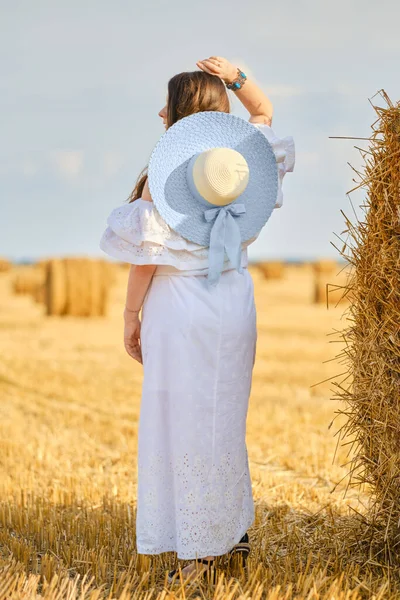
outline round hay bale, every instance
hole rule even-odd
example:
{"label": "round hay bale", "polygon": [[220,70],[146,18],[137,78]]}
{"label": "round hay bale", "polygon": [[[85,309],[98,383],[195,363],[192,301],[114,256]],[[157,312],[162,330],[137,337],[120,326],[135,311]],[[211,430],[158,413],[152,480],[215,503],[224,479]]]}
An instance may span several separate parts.
{"label": "round hay bale", "polygon": [[347,417],[338,434],[343,446],[351,444],[353,449],[351,460],[345,462],[348,467],[349,485],[359,485],[371,492],[371,498],[363,515],[366,526],[362,533],[368,560],[378,560],[381,565],[397,567],[399,563],[397,548],[400,518],[400,367],[400,271],[399,267],[400,245],[399,227],[400,151],[400,104],[392,102],[382,89],[381,96],[387,101],[387,107],[373,106],[380,118],[374,121],[363,168],[357,168],[361,182],[367,182],[367,190],[363,204],[363,218],[353,223],[346,216],[346,228],[349,238],[341,251],[343,258],[350,256],[353,266],[353,276],[349,285],[352,295],[347,328],[340,331],[339,341],[345,344],[345,361],[347,373],[343,373],[343,353],[337,354],[340,361],[340,381],[336,382],[335,400],[341,399],[345,406],[339,412]]}
{"label": "round hay bale", "polygon": [[46,314],[50,316],[60,316],[65,314],[66,298],[66,275],[65,264],[62,259],[53,259],[48,262],[46,270],[45,291]]}
{"label": "round hay bale", "polygon": [[4,258],[0,258],[0,272],[5,272],[9,271],[12,267],[12,263],[8,260]]}
{"label": "round hay bale", "polygon": [[312,274],[314,273],[314,269],[313,264],[315,263],[311,263],[308,261],[303,261],[305,262],[300,262],[293,265],[292,266],[294,269],[296,273],[305,274]]}
{"label": "round hay bale", "polygon": [[[113,285],[116,281],[119,268],[116,264],[109,261],[107,261],[100,259],[98,262],[103,265],[103,273],[106,278],[109,285]],[[130,264],[126,263],[124,263],[129,265],[130,268]]]}
{"label": "round hay bale", "polygon": [[17,268],[13,281],[13,290],[15,294],[34,294],[38,286],[42,285],[45,277],[43,271],[35,266],[23,266]]}
{"label": "round hay bale", "polygon": [[[99,259],[72,257],[58,260],[50,261],[47,268],[46,291],[47,314],[82,317],[99,316],[105,316],[110,287],[114,283],[116,274],[115,267],[107,261]],[[40,291],[37,291],[38,302],[40,300]]]}
{"label": "round hay bale", "polygon": [[258,263],[258,267],[262,273],[265,279],[283,279],[285,272],[285,263],[282,261],[267,261]]}
{"label": "round hay bale", "polygon": [[27,293],[26,285],[27,278],[25,273],[23,273],[23,267],[18,267],[18,268],[13,279],[12,285],[13,291],[16,294],[23,294]]}
{"label": "round hay bale", "polygon": [[102,266],[102,276],[100,289],[99,296],[99,315],[103,317],[106,313],[108,304],[109,293],[111,286],[115,283],[117,274],[114,266],[107,262],[103,261]]}
{"label": "round hay bale", "polygon": [[72,316],[88,316],[90,301],[90,297],[89,290],[90,284],[88,280],[89,271],[86,259],[76,258],[65,258],[66,285],[66,299],[65,314]]}
{"label": "round hay bale", "polygon": [[80,300],[80,312],[77,316],[83,316],[88,317],[92,316],[92,296],[97,294],[97,290],[93,285],[94,280],[93,275],[95,271],[94,263],[96,262],[91,259],[86,258],[79,260],[79,268],[81,280],[81,284],[80,289],[81,293]]}
{"label": "round hay bale", "polygon": [[43,269],[46,270],[50,259],[39,259],[35,264],[35,266]]}
{"label": "round hay bale", "polygon": [[103,274],[104,268],[101,261],[94,260],[90,266],[88,270],[88,312],[88,316],[99,316],[100,312],[100,302],[101,290],[103,279]]}
{"label": "round hay bale", "polygon": [[247,268],[249,272],[253,279],[254,283],[258,283],[264,279],[264,276],[257,263],[251,263],[253,264],[249,264]]}
{"label": "round hay bale", "polygon": [[339,265],[336,260],[326,259],[321,259],[312,263],[314,271],[316,275],[323,274],[332,274],[336,273],[339,269]]}
{"label": "round hay bale", "polygon": [[329,281],[325,275],[319,275],[315,277],[314,282],[313,303],[320,304],[326,304],[327,308],[349,302],[349,295],[342,296],[346,293],[345,284],[346,286],[346,278],[344,275],[335,279],[333,276]]}
{"label": "round hay bale", "polygon": [[46,300],[46,289],[44,281],[41,285],[38,285],[32,295],[36,303],[45,304]]}
{"label": "round hay bale", "polygon": [[101,260],[94,260],[92,262],[88,276],[89,290],[89,298],[90,304],[88,312],[90,316],[104,316],[106,311],[108,293],[111,286],[115,280],[115,267],[109,262]]}

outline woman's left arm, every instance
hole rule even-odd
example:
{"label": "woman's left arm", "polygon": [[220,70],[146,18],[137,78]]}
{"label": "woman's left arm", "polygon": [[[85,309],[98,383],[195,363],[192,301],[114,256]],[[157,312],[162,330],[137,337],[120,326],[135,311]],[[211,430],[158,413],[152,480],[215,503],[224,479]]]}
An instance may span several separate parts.
{"label": "woman's left arm", "polygon": [[132,264],[130,270],[129,274],[124,315],[124,320],[125,324],[124,331],[124,345],[127,352],[130,356],[142,364],[142,356],[140,340],[141,323],[139,317],[139,313],[141,309],[157,265],[136,265]]}
{"label": "woman's left arm", "polygon": [[[250,113],[250,121],[254,123],[264,123],[270,126],[272,125],[273,107],[272,103],[266,95],[256,83],[247,78],[242,87],[234,90],[235,94]],[[199,68],[211,74],[219,76],[225,83],[229,83],[237,77],[237,67],[224,58],[216,56],[213,56],[208,59],[203,60],[196,63]]]}

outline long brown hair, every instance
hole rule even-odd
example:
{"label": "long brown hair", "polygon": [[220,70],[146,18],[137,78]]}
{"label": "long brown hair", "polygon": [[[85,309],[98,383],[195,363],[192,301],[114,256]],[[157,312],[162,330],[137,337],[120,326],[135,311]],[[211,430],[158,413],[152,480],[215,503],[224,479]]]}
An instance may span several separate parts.
{"label": "long brown hair", "polygon": [[[192,72],[183,72],[175,75],[169,80],[168,85],[167,124],[167,129],[179,120],[194,113],[205,111],[211,111],[230,112],[230,103],[225,84],[218,76],[212,75],[206,72],[200,70]],[[140,173],[133,190],[128,199],[131,202],[141,197],[147,177],[147,165]]]}

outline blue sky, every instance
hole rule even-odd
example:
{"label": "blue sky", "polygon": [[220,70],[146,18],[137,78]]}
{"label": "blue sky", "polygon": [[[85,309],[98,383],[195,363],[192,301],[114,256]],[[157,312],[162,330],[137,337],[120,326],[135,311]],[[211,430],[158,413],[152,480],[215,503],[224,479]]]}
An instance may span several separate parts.
{"label": "blue sky", "polygon": [[[354,146],[367,147],[364,141],[328,139],[332,136],[369,137],[377,116],[369,100],[383,87],[394,103],[400,98],[399,62],[400,38],[398,31],[400,4],[397,0],[335,2],[288,0],[284,2],[204,0],[200,3],[179,0],[138,2],[121,0],[48,0],[0,2],[1,94],[0,190],[1,194],[0,255],[16,259],[69,255],[105,256],[98,246],[109,212],[126,199],[164,128],[157,114],[164,103],[168,78],[178,72],[197,69],[195,62],[214,54],[224,56],[239,66],[263,88],[274,104],[273,130],[279,136],[293,135],[296,146],[296,166],[284,179],[284,206],[275,210],[256,243],[250,247],[250,258],[290,258],[339,257],[332,245],[345,227],[342,211],[351,218],[355,216],[346,192],[356,185],[351,167],[360,168],[363,158]],[[245,118],[249,115],[231,92],[233,112]],[[361,217],[362,191],[350,194],[357,213]],[[380,95],[370,101],[386,106]]]}

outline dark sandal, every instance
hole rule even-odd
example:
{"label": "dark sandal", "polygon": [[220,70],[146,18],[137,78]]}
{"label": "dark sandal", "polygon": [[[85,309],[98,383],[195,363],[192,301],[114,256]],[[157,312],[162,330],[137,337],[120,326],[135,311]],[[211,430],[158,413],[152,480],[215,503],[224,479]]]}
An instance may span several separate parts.
{"label": "dark sandal", "polygon": [[250,546],[249,539],[247,531],[240,540],[228,553],[229,561],[231,563],[235,562],[235,557],[238,557],[241,564],[245,568],[248,556],[250,552]]}
{"label": "dark sandal", "polygon": [[[208,559],[198,558],[194,561],[201,563],[206,564],[210,567],[203,571],[203,578],[207,581],[211,581],[214,585],[216,582],[216,570],[213,566],[214,562],[214,559]],[[179,581],[181,580],[179,572],[179,569],[174,569],[168,573],[168,582],[172,584],[172,581]],[[183,578],[184,581],[187,578]]]}

